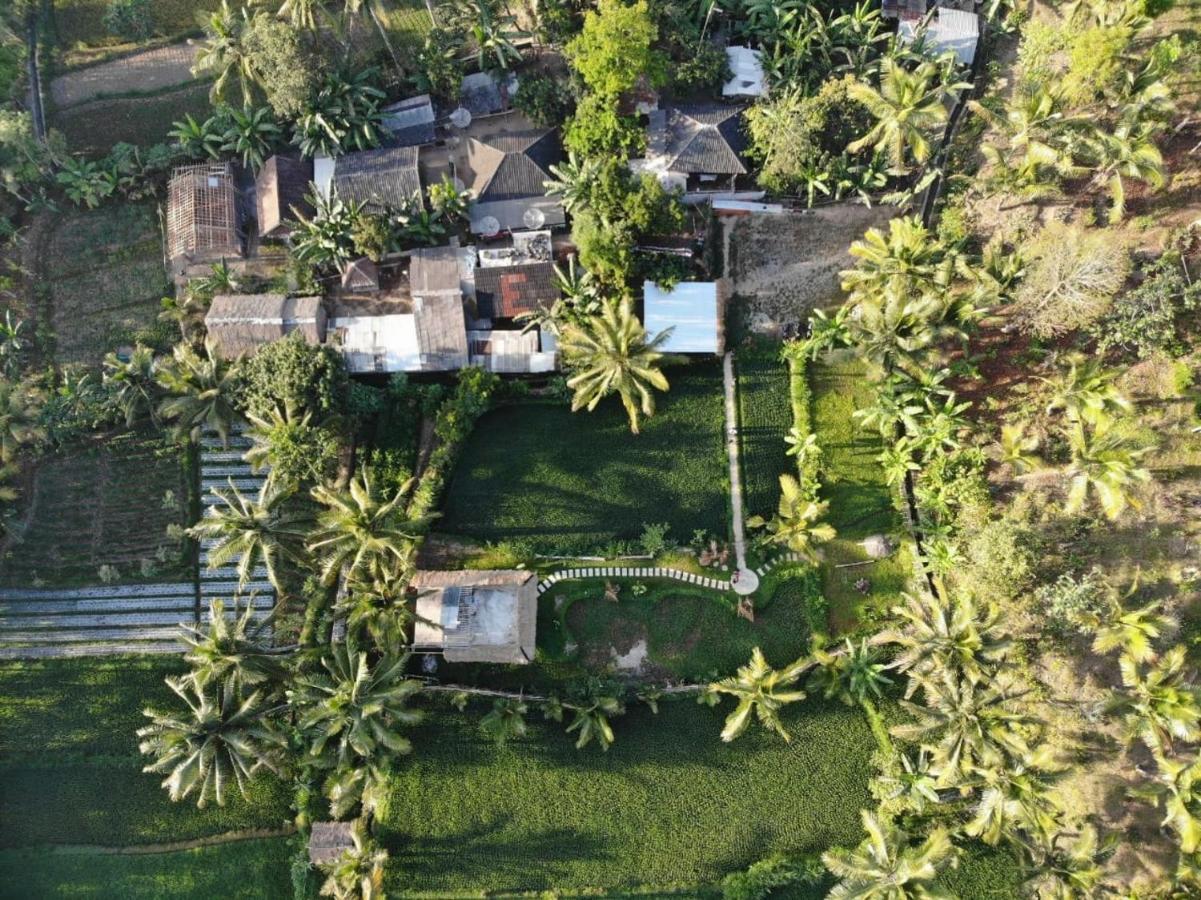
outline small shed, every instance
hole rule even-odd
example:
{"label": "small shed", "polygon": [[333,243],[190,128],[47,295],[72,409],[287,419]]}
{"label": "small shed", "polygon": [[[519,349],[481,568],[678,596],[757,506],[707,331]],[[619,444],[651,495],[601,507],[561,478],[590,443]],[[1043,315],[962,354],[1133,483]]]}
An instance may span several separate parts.
{"label": "small shed", "polygon": [[483,319],[505,319],[536,311],[541,306],[549,307],[561,296],[554,267],[550,262],[480,268],[475,274],[477,309],[479,317]]}
{"label": "small shed", "polygon": [[178,167],[174,171],[168,185],[167,208],[167,241],[168,255],[174,268],[181,268],[191,263],[220,260],[225,257],[242,256],[242,244],[238,231],[237,192],[231,163],[207,163]]}
{"label": "small shed", "polygon": [[759,97],[765,93],[765,78],[762,63],[762,52],[745,46],[728,46],[726,50],[727,60],[732,76],[723,86],[722,95],[728,97]]}
{"label": "small shed", "polygon": [[325,340],[326,316],[320,297],[286,297],[281,294],[250,294],[246,295],[219,295],[214,297],[205,318],[206,329],[218,352],[226,358],[237,358],[251,355],[263,346],[298,331],[308,345],[319,345]]}
{"label": "small shed", "polygon": [[354,824],[350,822],[313,822],[311,828],[308,849],[310,862],[316,865],[325,865],[336,863],[344,853],[355,848],[354,833]]}
{"label": "small shed", "polygon": [[350,372],[361,373],[417,372],[422,370],[421,354],[417,330],[417,318],[413,313],[342,315],[336,312],[331,322],[332,333]]}
{"label": "small shed", "polygon": [[724,349],[724,313],[729,294],[729,283],[725,278],[714,282],[680,282],[670,290],[664,290],[651,281],[644,282],[644,325],[649,335],[654,336],[670,329],[669,336],[661,348],[664,352],[687,354],[721,354]]}
{"label": "small shed", "polygon": [[923,19],[901,19],[898,28],[898,38],[905,43],[913,43],[922,39],[926,48],[938,55],[952,50],[962,65],[972,66],[979,41],[979,17],[975,11],[966,11],[941,6]]}
{"label": "small shed", "polygon": [[467,337],[470,354],[470,364],[498,374],[528,374],[552,372],[556,367],[556,353],[551,343],[540,349],[541,330],[524,331],[519,329],[479,329],[467,331]]}
{"label": "small shed", "polygon": [[366,256],[347,262],[343,270],[341,284],[343,291],[350,293],[373,293],[380,290],[379,271],[378,265]]}
{"label": "small shed", "polygon": [[282,238],[287,236],[290,230],[286,223],[295,216],[293,209],[306,216],[313,215],[313,208],[308,199],[309,187],[314,178],[313,161],[286,156],[274,155],[265,162],[255,181],[256,206],[259,236],[266,238]]}
{"label": "small shed", "polygon": [[461,571],[419,571],[411,583],[417,592],[413,650],[441,652],[448,662],[480,662],[526,664],[534,659],[537,610],[537,576],[534,572],[515,570],[465,570]]}
{"label": "small shed", "polygon": [[381,109],[382,124],[390,133],[389,143],[399,146],[418,146],[433,143],[436,139],[434,107],[429,93],[404,99]]}

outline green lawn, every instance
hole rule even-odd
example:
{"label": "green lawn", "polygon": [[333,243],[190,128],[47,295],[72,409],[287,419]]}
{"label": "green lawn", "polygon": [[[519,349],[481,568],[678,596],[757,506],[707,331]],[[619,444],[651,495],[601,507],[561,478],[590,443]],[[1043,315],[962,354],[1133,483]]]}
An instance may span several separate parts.
{"label": "green lawn", "polygon": [[789,372],[786,364],[779,359],[778,347],[766,350],[740,351],[735,359],[740,411],[739,431],[741,440],[744,501],[748,516],[759,515],[768,518],[775,512],[779,498],[779,475],[786,473],[796,475],[794,460],[788,456],[785,438],[793,422],[789,393]]}
{"label": "green lawn", "polygon": [[504,407],[482,417],[468,441],[448,490],[438,530],[487,540],[519,542],[530,550],[547,553],[582,552],[600,548],[616,539],[637,540],[645,523],[667,522],[676,541],[687,542],[697,528],[725,537],[728,502],[726,465],[722,440],[723,419],[720,365],[708,363],[668,369],[672,390],[658,398],[658,413],[643,425],[641,435],[630,434],[625,414],[616,398],[608,398],[596,411],[572,413],[566,405],[529,401]]}
{"label": "green lawn", "polygon": [[413,733],[414,754],[394,776],[379,824],[391,852],[389,894],[410,890],[453,896],[485,891],[536,890],[708,884],[774,851],[805,852],[859,839],[859,809],[872,804],[866,788],[875,742],[859,709],[813,701],[795,705],[784,715],[793,736],[791,743],[753,731],[729,746],[718,738],[729,703],[713,710],[683,698],[663,703],[657,718],[639,703],[615,723],[616,742],[607,754],[592,747],[578,752],[560,726],[531,717],[529,738],[500,749],[477,732],[481,706],[460,714],[443,710]]}
{"label": "green lawn", "polygon": [[270,776],[255,780],[249,801],[236,797],[223,808],[212,805],[203,811],[188,803],[171,804],[160,784],[162,777],[140,772],[144,760],[137,752],[135,730],[146,721],[140,710],[147,705],[169,706],[171,693],[161,682],[164,675],[182,671],[182,661],[175,658],[119,658],[6,662],[0,665],[0,784],[0,848],[33,847],[49,844],[90,844],[114,846],[187,840],[234,830],[276,827],[291,819],[289,787]]}
{"label": "green lawn", "polygon": [[167,536],[168,525],[186,525],[187,486],[183,459],[178,448],[150,435],[124,434],[116,438],[41,460],[36,467],[34,487],[18,500],[17,520],[9,524],[10,539],[0,565],[0,586],[29,587],[40,584],[64,586],[100,584],[99,569],[105,565],[115,567],[121,581],[185,581],[191,577],[181,541]]}
{"label": "green lawn", "polygon": [[82,851],[12,850],[0,852],[0,898],[121,898],[125,900],[212,900],[216,898],[242,898],[246,900],[287,900],[293,896],[290,881],[290,862],[296,844],[286,838],[241,841],[175,852],[142,854],[114,854]]}
{"label": "green lawn", "polygon": [[[838,537],[824,548],[823,585],[830,607],[831,628],[836,632],[850,629],[876,610],[884,609],[895,603],[912,573],[912,561],[897,505],[896,492],[887,483],[877,458],[883,447],[876,433],[861,428],[851,414],[870,402],[871,392],[862,364],[855,359],[835,357],[808,365],[809,381],[812,393],[812,425],[823,452],[821,474],[823,499],[830,502],[829,521],[837,529]],[[866,536],[885,533],[899,542],[900,549],[887,559],[864,565],[849,566],[868,560],[859,542]],[[861,581],[867,581],[867,593],[858,588]]]}

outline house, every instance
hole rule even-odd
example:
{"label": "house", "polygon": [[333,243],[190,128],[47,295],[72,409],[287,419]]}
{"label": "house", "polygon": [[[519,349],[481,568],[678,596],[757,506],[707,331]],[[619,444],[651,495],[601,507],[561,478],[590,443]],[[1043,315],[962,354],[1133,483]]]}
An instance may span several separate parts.
{"label": "house", "polygon": [[178,272],[190,264],[219,261],[224,258],[243,256],[242,241],[239,232],[237,193],[232,165],[226,162],[182,166],[175,169],[169,181],[166,212],[167,250],[172,269]]}
{"label": "house", "polygon": [[353,822],[312,822],[308,847],[310,862],[315,865],[325,865],[336,863],[344,853],[355,848]]}
{"label": "house", "polygon": [[631,162],[633,171],[654,174],[665,187],[694,191],[733,190],[738,178],[749,173],[743,157],[747,144],[742,127],[742,107],[711,103],[697,103],[665,107],[649,115],[646,158]]}
{"label": "house", "polygon": [[347,154],[331,161],[320,158],[314,162],[318,188],[328,197],[331,192],[343,201],[365,204],[368,211],[379,212],[389,209],[408,209],[415,203],[422,204],[422,184],[418,162],[420,153],[417,147],[404,146],[383,148]]}
{"label": "house", "polygon": [[915,21],[921,19],[927,12],[927,0],[881,0],[881,14],[883,18],[890,18],[902,21]]}
{"label": "house", "polygon": [[955,53],[960,63],[966,66],[972,66],[979,41],[979,16],[973,11],[966,11],[940,6],[920,19],[901,19],[898,28],[898,40],[911,44],[920,41],[926,49],[937,56],[949,51]]}
{"label": "house", "polygon": [[428,94],[424,94],[405,99],[385,107],[381,111],[382,126],[389,132],[388,144],[392,146],[419,146],[434,143],[436,139],[435,116],[432,100]]}
{"label": "house", "polygon": [[326,334],[326,314],[320,297],[287,297],[281,294],[251,294],[247,295],[219,295],[214,297],[205,318],[207,331],[217,350],[223,357],[232,359],[252,355],[262,346],[285,337],[294,332],[299,332],[307,344],[318,345],[324,342]]}
{"label": "house", "polygon": [[648,334],[654,336],[670,329],[669,336],[660,349],[664,352],[686,354],[721,354],[724,350],[724,314],[731,290],[727,278],[713,282],[680,282],[668,291],[651,282],[643,282],[644,324]]}
{"label": "house", "polygon": [[563,157],[556,130],[536,127],[519,112],[511,112],[474,123],[467,129],[453,160],[455,175],[473,197],[469,210],[472,233],[488,236],[524,229],[532,230],[565,225],[566,217],[561,202],[545,194],[545,182],[552,179],[549,169]]}
{"label": "house", "polygon": [[465,570],[461,571],[418,571],[411,584],[417,593],[415,608],[417,619],[414,626],[413,650],[440,653],[450,663],[497,663],[526,664],[534,659],[537,610],[537,576],[534,572],[513,570]]}
{"label": "house", "polygon": [[259,237],[281,239],[287,237],[290,232],[287,222],[295,218],[294,209],[306,217],[313,215],[313,208],[308,198],[311,183],[313,179],[313,161],[275,154],[265,162],[255,181],[255,197]]}
{"label": "house", "polygon": [[726,97],[759,97],[764,95],[766,91],[764,70],[762,64],[762,51],[744,46],[727,46],[725,51],[732,76],[723,86],[722,95]]}
{"label": "house", "polygon": [[524,314],[536,311],[540,306],[549,308],[561,295],[553,264],[546,262],[480,268],[474,273],[477,317],[485,320],[514,319]]}
{"label": "house", "polygon": [[537,330],[472,328],[467,333],[470,364],[498,374],[529,374],[553,372],[556,368],[557,360],[554,345],[547,335]]}

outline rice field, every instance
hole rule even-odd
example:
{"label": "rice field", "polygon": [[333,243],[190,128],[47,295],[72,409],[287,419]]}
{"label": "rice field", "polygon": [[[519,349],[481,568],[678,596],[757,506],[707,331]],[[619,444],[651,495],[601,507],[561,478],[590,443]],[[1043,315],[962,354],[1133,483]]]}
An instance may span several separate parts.
{"label": "rice field", "polygon": [[795,474],[796,468],[792,458],[787,455],[786,435],[793,424],[789,393],[789,372],[786,364],[779,359],[778,352],[760,350],[737,353],[735,361],[739,407],[739,431],[742,453],[744,503],[748,516],[759,515],[768,518],[775,512],[779,497],[779,475],[786,473]]}

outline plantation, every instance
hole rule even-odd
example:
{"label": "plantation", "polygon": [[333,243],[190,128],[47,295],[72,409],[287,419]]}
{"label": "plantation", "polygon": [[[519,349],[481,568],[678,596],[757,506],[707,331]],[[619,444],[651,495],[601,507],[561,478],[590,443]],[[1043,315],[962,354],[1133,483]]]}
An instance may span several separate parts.
{"label": "plantation", "polygon": [[511,542],[536,553],[580,553],[638,537],[646,523],[667,522],[672,538],[686,542],[697,529],[724,536],[728,502],[722,435],[721,373],[717,364],[705,363],[666,371],[673,386],[638,436],[630,433],[624,412],[615,398],[604,401],[592,415],[572,414],[566,405],[530,401],[503,407],[483,417],[468,440],[449,488],[438,530],[487,540]]}
{"label": "plantation", "polygon": [[8,525],[9,537],[0,567],[0,585],[14,587],[96,585],[103,566],[110,581],[183,581],[191,578],[182,541],[166,533],[170,526],[186,526],[188,486],[181,450],[156,436],[129,433],[107,443],[90,445],[42,460],[33,476],[33,483]]}
{"label": "plantation", "polygon": [[608,753],[576,751],[559,726],[531,719],[529,739],[499,749],[478,731],[477,718],[439,709],[428,724],[411,731],[415,752],[394,776],[380,821],[381,838],[390,850],[388,889],[403,895],[410,885],[444,894],[602,886],[613,891],[637,886],[705,885],[776,850],[804,852],[858,839],[858,809],[870,802],[865,788],[875,744],[860,710],[836,704],[806,703],[791,707],[785,718],[794,737],[790,744],[757,731],[728,746],[718,740],[723,712],[682,699],[662,703],[657,718],[639,703],[613,724],[619,738]]}
{"label": "plantation", "polygon": [[739,351],[736,358],[737,384],[739,403],[739,430],[742,452],[744,504],[748,515],[771,516],[775,511],[779,496],[779,475],[786,473],[795,473],[795,465],[786,452],[788,448],[785,439],[793,420],[789,396],[789,375],[787,365],[779,359],[778,350]]}
{"label": "plantation", "polygon": [[38,897],[131,898],[135,900],[157,900],[164,897],[183,900],[210,900],[217,897],[244,900],[285,900],[292,897],[289,868],[295,845],[293,840],[279,838],[240,841],[174,852],[125,854],[94,852],[79,848],[57,851],[33,850],[0,850],[0,898]]}
{"label": "plantation", "polygon": [[161,776],[144,774],[134,731],[147,721],[140,711],[147,705],[169,705],[169,692],[162,682],[163,676],[183,671],[182,661],[172,658],[119,658],[0,663],[0,695],[7,699],[0,709],[0,848],[35,847],[46,844],[90,844],[113,846],[180,841],[244,829],[277,827],[289,820],[290,791],[271,776],[256,778],[248,800],[235,795],[223,809],[214,804],[201,811],[192,803],[170,804],[160,786]]}

